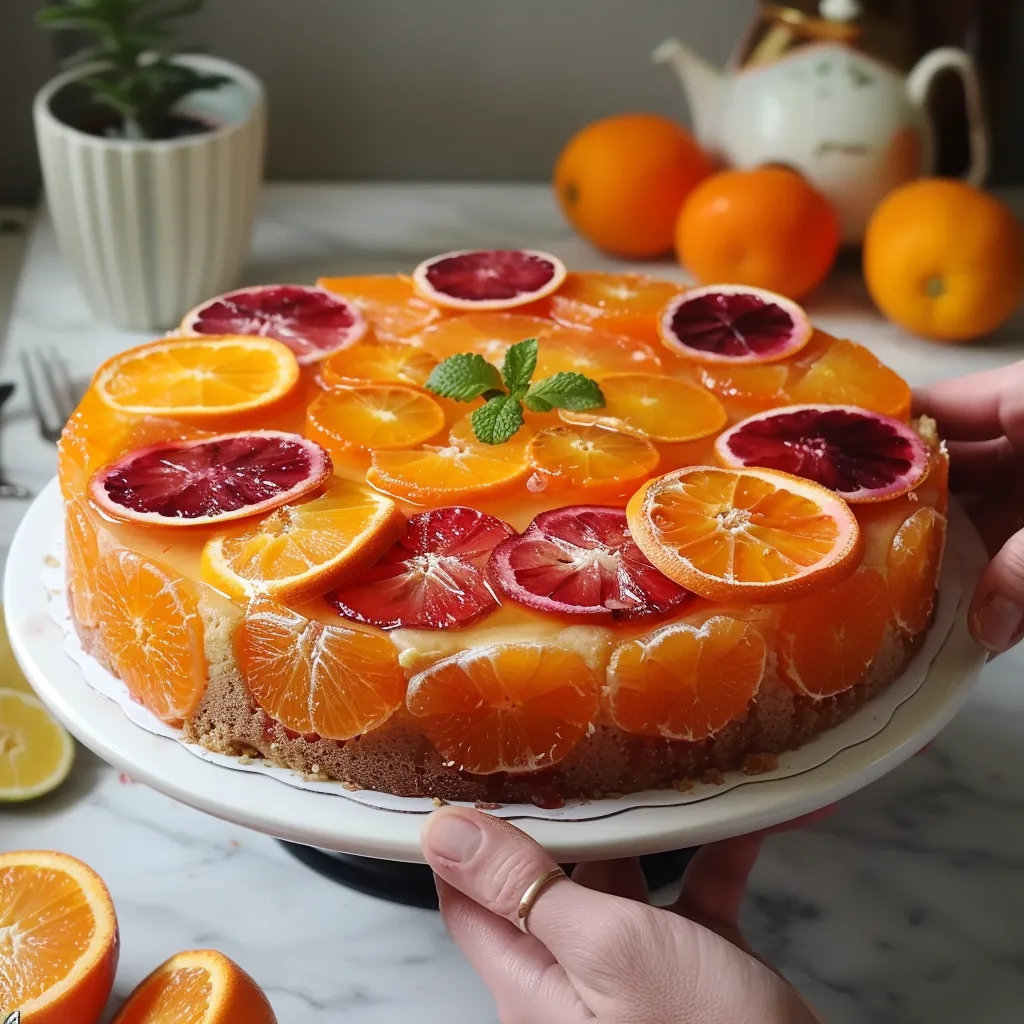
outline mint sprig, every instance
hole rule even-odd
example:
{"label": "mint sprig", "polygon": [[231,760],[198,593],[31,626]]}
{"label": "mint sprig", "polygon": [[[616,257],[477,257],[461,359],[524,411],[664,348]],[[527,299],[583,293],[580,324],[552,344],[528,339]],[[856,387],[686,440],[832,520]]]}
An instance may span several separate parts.
{"label": "mint sprig", "polygon": [[580,373],[560,372],[536,382],[532,382],[538,359],[538,343],[536,338],[529,338],[510,346],[500,371],[478,354],[462,353],[449,357],[434,368],[426,382],[426,388],[445,398],[468,402],[483,397],[487,402],[472,413],[471,422],[475,436],[483,443],[494,445],[508,441],[523,426],[523,406],[533,412],[546,413],[558,408],[579,411],[602,407],[606,402],[597,382]]}

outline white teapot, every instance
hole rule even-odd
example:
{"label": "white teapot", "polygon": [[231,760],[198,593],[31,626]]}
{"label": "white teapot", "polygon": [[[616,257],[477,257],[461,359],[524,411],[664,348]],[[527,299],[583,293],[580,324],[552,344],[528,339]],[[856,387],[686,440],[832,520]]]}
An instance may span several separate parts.
{"label": "white teapot", "polygon": [[[853,46],[860,9],[857,0],[822,0],[818,19],[796,10],[769,5],[784,37],[774,36],[775,54],[740,65],[737,56],[723,72],[674,39],[664,41],[652,57],[674,68],[686,93],[697,137],[708,152],[733,168],[748,169],[768,164],[788,165],[801,173],[831,200],[840,217],[844,243],[860,243],[871,213],[884,196],[903,182],[934,173],[933,133],[926,106],[929,91],[937,75],[950,69],[961,75],[967,99],[971,158],[966,180],[980,186],[988,172],[989,148],[976,69],[968,53],[956,48],[940,48],[924,56],[908,75]],[[760,40],[771,50],[774,43],[770,34]]]}

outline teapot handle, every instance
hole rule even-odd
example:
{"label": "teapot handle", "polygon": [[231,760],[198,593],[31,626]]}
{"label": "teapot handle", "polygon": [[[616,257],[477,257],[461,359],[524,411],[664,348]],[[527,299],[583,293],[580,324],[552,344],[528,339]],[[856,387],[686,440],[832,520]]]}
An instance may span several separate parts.
{"label": "teapot handle", "polygon": [[963,179],[977,188],[982,186],[988,174],[990,161],[989,141],[981,90],[974,61],[963,49],[944,46],[925,55],[911,71],[907,81],[907,89],[911,100],[919,109],[924,110],[935,78],[944,71],[955,71],[960,77],[965,91],[970,151],[970,164]]}

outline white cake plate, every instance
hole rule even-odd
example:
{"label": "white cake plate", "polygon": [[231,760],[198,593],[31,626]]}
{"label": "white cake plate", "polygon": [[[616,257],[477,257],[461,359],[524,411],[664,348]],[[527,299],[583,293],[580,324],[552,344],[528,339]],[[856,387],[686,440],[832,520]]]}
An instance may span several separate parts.
{"label": "white cake plate", "polygon": [[[215,816],[288,841],[335,852],[407,862],[422,862],[418,838],[424,815],[367,806],[344,798],[291,787],[265,775],[231,770],[196,757],[177,741],[152,734],[132,723],[119,706],[86,685],[79,667],[64,653],[64,635],[49,614],[48,596],[39,579],[44,560],[62,521],[62,503],[55,479],[31,505],[10,546],[4,588],[7,625],[15,655],[40,698],[79,740],[110,764],[166,795]],[[820,766],[788,778],[752,780],[702,801],[673,807],[637,807],[586,820],[562,821],[526,816],[514,820],[563,863],[678,850],[772,826],[819,809],[866,786],[908,759],[930,741],[963,706],[987,657],[966,631],[966,601],[919,690],[897,707],[888,723],[876,734],[842,750]],[[955,506],[950,509],[950,548],[971,567],[971,581],[985,562],[984,549],[962,510]]]}

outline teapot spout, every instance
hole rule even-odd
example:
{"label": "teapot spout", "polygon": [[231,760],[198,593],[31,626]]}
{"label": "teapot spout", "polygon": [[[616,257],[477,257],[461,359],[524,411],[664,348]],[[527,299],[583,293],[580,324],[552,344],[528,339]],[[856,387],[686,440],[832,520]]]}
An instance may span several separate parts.
{"label": "teapot spout", "polygon": [[705,145],[713,145],[716,132],[716,121],[725,85],[725,74],[675,38],[670,38],[661,43],[652,54],[652,60],[656,63],[667,63],[675,72],[683,88],[692,117],[697,138]]}

